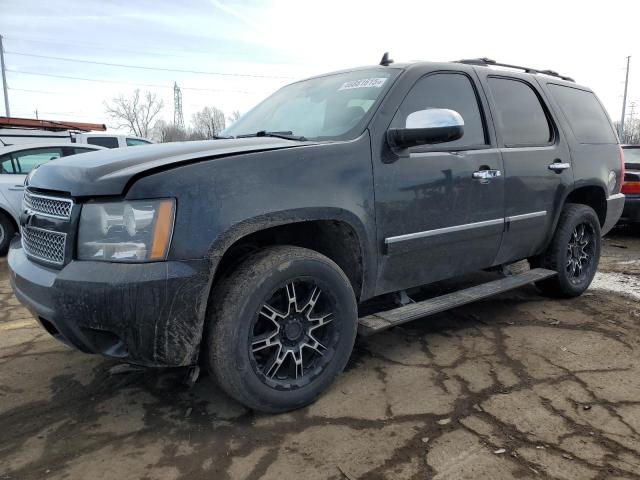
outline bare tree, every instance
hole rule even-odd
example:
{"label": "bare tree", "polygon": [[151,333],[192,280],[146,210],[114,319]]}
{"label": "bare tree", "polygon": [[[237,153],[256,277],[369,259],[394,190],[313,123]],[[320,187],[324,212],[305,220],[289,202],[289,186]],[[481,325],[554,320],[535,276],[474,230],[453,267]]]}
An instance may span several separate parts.
{"label": "bare tree", "polygon": [[199,112],[194,113],[192,117],[192,123],[193,129],[192,134],[199,139],[211,139],[218,135],[225,127],[225,117],[223,112],[219,109],[215,107],[206,107]]}
{"label": "bare tree", "polygon": [[[629,118],[625,123],[624,134],[620,139],[621,143],[626,144],[640,144],[640,120],[633,118]],[[617,132],[618,130],[620,121],[617,121],[613,123]]]}
{"label": "bare tree", "polygon": [[188,137],[188,132],[172,123],[168,123],[163,120],[158,120],[153,127],[153,138],[161,143],[180,141],[185,141]]}
{"label": "bare tree", "polygon": [[112,104],[105,103],[106,112],[116,123],[115,128],[128,128],[134,135],[146,138],[150,136],[152,123],[164,106],[162,99],[158,99],[155,93],[147,92],[141,97],[140,90],[136,88],[130,98],[127,98],[122,94],[112,100]]}
{"label": "bare tree", "polygon": [[227,119],[231,125],[232,124],[240,118],[241,114],[239,110],[235,110],[231,112],[231,113],[227,118]]}

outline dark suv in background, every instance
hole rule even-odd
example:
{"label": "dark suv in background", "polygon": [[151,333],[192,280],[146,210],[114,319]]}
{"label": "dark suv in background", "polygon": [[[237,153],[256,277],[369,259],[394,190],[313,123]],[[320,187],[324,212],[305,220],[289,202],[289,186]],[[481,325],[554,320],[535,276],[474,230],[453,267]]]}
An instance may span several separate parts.
{"label": "dark suv in background", "polygon": [[625,163],[625,171],[624,182],[622,187],[622,191],[626,196],[625,204],[622,216],[621,221],[629,223],[636,223],[640,222],[640,145],[622,145]]}
{"label": "dark suv in background", "polygon": [[[553,72],[497,64],[487,59],[442,63],[392,64],[385,55],[380,65],[318,76],[283,87],[228,128],[221,140],[154,145],[93,153],[44,165],[28,176],[21,225],[22,236],[13,241],[8,259],[15,293],[53,336],[79,349],[149,366],[205,365],[222,389],[251,408],[275,413],[308,405],[330,385],[348,361],[357,332],[366,335],[533,281],[546,294],[558,298],[578,296],[590,285],[598,264],[602,236],[617,222],[623,207],[621,153],[617,136],[600,102],[589,89]],[[495,279],[435,298],[420,298],[420,286],[481,270],[495,271]],[[507,265],[526,258],[532,268],[513,275]],[[373,300],[392,299],[396,304],[373,310]]]}

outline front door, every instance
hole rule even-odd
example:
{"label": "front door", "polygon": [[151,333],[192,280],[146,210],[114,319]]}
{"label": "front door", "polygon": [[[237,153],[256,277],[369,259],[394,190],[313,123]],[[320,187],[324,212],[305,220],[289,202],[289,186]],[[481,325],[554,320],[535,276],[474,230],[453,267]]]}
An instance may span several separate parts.
{"label": "front door", "polygon": [[555,118],[545,102],[538,85],[531,82],[531,78],[500,75],[493,71],[485,69],[477,69],[487,90],[496,125],[499,146],[503,157],[505,176],[505,233],[496,263],[506,263],[532,256],[542,249],[552,230],[556,209],[573,183],[570,152],[568,146]]}
{"label": "front door", "polygon": [[[463,72],[435,72],[422,77],[413,86],[394,115],[390,127],[405,127],[407,116],[414,112],[431,108],[455,109],[464,119],[464,134],[461,139],[444,144],[411,148],[406,155],[392,156],[383,145],[381,152],[373,152],[378,244],[382,250],[379,256],[377,294],[413,287],[490,266],[496,258],[504,226],[502,161],[486,119],[486,105],[472,77]],[[476,172],[493,171],[494,178],[477,178],[485,176]]]}

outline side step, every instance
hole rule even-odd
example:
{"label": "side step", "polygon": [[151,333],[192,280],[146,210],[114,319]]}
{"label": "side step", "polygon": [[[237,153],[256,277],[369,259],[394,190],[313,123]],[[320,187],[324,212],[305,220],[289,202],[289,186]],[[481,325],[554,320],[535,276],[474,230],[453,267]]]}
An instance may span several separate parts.
{"label": "side step", "polygon": [[557,275],[555,271],[540,268],[536,268],[520,273],[433,298],[419,302],[406,305],[393,309],[366,316],[359,319],[358,332],[359,336],[367,336],[416,319],[439,313],[452,308],[460,306],[526,285],[530,283],[539,281]]}

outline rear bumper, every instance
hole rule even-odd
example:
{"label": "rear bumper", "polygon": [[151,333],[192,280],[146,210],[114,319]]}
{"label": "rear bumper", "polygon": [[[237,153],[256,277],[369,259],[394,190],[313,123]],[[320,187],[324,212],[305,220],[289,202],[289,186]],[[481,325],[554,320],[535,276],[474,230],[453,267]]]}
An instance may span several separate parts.
{"label": "rear bumper", "polygon": [[620,193],[621,194],[611,195],[607,200],[607,209],[606,218],[604,224],[602,228],[602,235],[604,235],[610,231],[615,225],[621,217],[625,204],[625,195]]}
{"label": "rear bumper", "polygon": [[640,195],[627,195],[622,215],[620,220],[627,222],[640,222]]}
{"label": "rear bumper", "polygon": [[8,259],[11,284],[17,299],[29,309],[47,331],[59,340],[86,353],[96,353],[147,366],[183,366],[193,364],[197,359],[202,333],[208,281],[207,261],[174,261],[140,264],[122,264],[102,262],[73,261],[60,270],[50,269],[32,261],[26,256],[18,238],[11,245]]}

